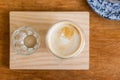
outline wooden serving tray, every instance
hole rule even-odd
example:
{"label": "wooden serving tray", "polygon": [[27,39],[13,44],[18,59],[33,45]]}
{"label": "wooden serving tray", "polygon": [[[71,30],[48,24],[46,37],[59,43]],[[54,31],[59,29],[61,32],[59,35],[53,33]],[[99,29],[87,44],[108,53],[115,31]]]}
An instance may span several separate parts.
{"label": "wooden serving tray", "polygon": [[[41,44],[39,49],[34,53],[30,55],[26,55],[16,54],[12,48],[10,42],[10,69],[58,69],[79,70],[88,70],[89,68],[89,13],[87,12],[20,12],[12,11],[14,12],[10,12],[10,39],[12,34],[17,28],[25,26],[27,26],[31,27],[37,31],[38,32],[39,32],[41,39]],[[55,56],[47,50],[46,46],[45,45],[45,37],[48,30],[52,25],[61,20],[68,20],[72,21],[81,26],[84,31],[86,40],[86,44],[84,49],[81,54],[74,58],[66,59],[62,59]]]}

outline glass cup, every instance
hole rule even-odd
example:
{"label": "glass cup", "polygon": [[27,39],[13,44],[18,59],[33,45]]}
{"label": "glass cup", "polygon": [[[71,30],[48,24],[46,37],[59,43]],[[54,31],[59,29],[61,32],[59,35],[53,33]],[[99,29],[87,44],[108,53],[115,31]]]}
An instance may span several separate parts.
{"label": "glass cup", "polygon": [[64,59],[74,57],[78,55],[83,51],[85,44],[85,36],[83,31],[80,26],[76,25],[74,22],[70,21],[61,21],[59,22],[58,22],[51,27],[48,31],[47,35],[46,36],[46,45],[49,51],[54,55],[60,58],[66,58]]}
{"label": "glass cup", "polygon": [[40,46],[40,37],[38,33],[36,31],[29,27],[21,27],[19,28],[13,32],[11,40],[13,49],[17,52],[15,53],[22,54],[30,54],[36,51]]}

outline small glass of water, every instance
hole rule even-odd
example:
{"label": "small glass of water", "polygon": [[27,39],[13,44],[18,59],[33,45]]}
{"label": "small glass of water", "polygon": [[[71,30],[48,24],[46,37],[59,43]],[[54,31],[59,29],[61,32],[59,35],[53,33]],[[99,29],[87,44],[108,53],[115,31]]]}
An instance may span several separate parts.
{"label": "small glass of water", "polygon": [[24,54],[30,54],[34,52],[39,48],[40,44],[40,37],[38,33],[36,31],[29,27],[21,27],[19,28],[13,32],[12,37],[12,41],[11,39],[13,49],[17,52],[15,53]]}

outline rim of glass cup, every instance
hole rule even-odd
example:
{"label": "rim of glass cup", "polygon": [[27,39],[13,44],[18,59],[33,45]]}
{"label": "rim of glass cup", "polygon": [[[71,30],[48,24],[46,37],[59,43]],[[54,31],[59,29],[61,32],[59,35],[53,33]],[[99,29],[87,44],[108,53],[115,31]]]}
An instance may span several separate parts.
{"label": "rim of glass cup", "polygon": [[[85,34],[82,28],[75,23],[75,22],[68,20],[63,20],[59,21],[52,25],[49,29],[46,35],[45,43],[46,41],[46,46],[49,52],[50,52],[55,56],[62,59],[67,59],[77,57],[83,50],[85,46]],[[81,40],[82,38],[80,46],[77,51],[75,51],[72,55],[68,56],[60,56],[55,53],[50,49],[48,41],[49,41],[49,34],[51,31],[51,29],[53,29],[55,25],[59,24],[58,23],[62,23],[60,22],[67,22],[72,24],[75,25],[76,29],[77,27],[77,31],[78,29],[81,35]]]}
{"label": "rim of glass cup", "polygon": [[[12,34],[11,43],[12,44],[12,47],[14,51],[18,54],[24,54],[24,55],[28,55],[34,53],[40,47],[40,36],[36,30],[34,30],[33,28],[27,26],[20,27],[16,29]],[[38,36],[36,40],[37,40],[37,48],[34,48],[34,50],[33,51],[28,51],[29,52],[21,53],[21,52],[19,52],[18,50],[16,50],[16,48],[15,48],[14,44],[16,43],[14,42],[15,40],[14,38],[17,32],[21,30],[24,30],[24,28],[28,28],[31,29],[34,33],[37,34],[37,36]],[[28,47],[23,42],[24,46]],[[24,40],[25,38],[23,40]],[[36,38],[36,37],[35,37]],[[23,41],[24,42],[24,41]],[[31,48],[32,49],[32,48]]]}

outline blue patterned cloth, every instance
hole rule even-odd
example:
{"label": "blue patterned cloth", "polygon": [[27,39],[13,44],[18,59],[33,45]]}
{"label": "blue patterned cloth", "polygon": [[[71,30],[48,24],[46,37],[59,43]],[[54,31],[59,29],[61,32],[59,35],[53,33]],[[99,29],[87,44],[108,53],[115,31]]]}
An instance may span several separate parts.
{"label": "blue patterned cloth", "polygon": [[101,16],[108,19],[113,20],[120,20],[120,3],[112,3],[107,0],[87,0],[88,3],[93,10]]}

